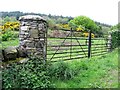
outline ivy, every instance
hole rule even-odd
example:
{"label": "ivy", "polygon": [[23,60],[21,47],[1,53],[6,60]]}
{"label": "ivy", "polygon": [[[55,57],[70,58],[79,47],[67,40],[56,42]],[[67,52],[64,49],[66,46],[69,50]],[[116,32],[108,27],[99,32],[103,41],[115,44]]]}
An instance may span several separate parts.
{"label": "ivy", "polygon": [[54,85],[52,85],[50,80],[50,76],[48,76],[47,68],[49,65],[50,64],[46,64],[42,62],[44,61],[37,58],[30,58],[30,60],[26,63],[21,64],[19,63],[14,63],[10,65],[9,66],[9,67],[3,69],[3,78],[2,76],[3,82],[3,88],[47,88],[54,87]]}

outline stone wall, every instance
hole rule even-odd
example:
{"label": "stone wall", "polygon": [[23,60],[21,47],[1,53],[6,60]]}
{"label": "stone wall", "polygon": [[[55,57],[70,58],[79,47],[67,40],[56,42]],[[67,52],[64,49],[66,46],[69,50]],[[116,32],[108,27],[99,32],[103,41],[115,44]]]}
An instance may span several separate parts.
{"label": "stone wall", "polygon": [[[48,27],[46,20],[39,16],[35,15],[25,15],[27,16],[23,16],[19,18],[20,24],[19,39],[20,43],[19,48],[19,55],[21,56],[25,55],[25,52],[27,56],[31,55],[35,55],[40,58],[44,58],[45,60],[46,56],[46,50],[47,46],[46,43],[47,45],[46,39],[47,41],[46,37],[47,33],[47,25]],[[22,52],[23,50],[23,54]]]}

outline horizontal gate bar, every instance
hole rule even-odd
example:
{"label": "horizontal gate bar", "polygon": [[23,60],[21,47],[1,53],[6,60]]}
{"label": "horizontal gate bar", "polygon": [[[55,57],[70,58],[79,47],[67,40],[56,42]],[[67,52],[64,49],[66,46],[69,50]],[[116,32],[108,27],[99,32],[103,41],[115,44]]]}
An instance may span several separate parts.
{"label": "horizontal gate bar", "polygon": [[98,56],[103,55],[109,53],[107,52],[100,54],[92,54],[92,56]]}
{"label": "horizontal gate bar", "polygon": [[94,45],[107,45],[105,44],[91,44]]}
{"label": "horizontal gate bar", "polygon": [[[54,39],[52,38],[57,39],[64,39],[66,38],[60,37],[49,37],[49,39],[51,38]],[[84,39],[86,38],[77,38],[78,39],[82,40],[86,40],[88,38]],[[67,38],[65,39],[77,39],[76,38],[72,38],[69,37]]]}
{"label": "horizontal gate bar", "polygon": [[[60,51],[65,50],[69,50],[69,46],[68,48],[62,48],[58,50]],[[82,49],[80,48],[74,48],[72,47],[73,52],[75,50]],[[57,47],[56,49],[49,49],[46,51],[56,51]],[[85,50],[87,50],[87,46],[86,48],[82,48]]]}
{"label": "horizontal gate bar", "polygon": [[[67,56],[63,56],[53,57],[53,59],[59,58],[70,57],[69,55],[65,55]],[[82,55],[83,56],[85,54],[79,54],[77,55],[71,55],[71,57],[79,56]],[[52,58],[48,58],[46,59],[50,59]]]}
{"label": "horizontal gate bar", "polygon": [[92,51],[103,50],[108,50],[105,48],[92,48],[91,52]]}
{"label": "horizontal gate bar", "polygon": [[104,51],[95,52],[90,53],[92,54],[96,53],[107,52],[107,50],[102,50]]}
{"label": "horizontal gate bar", "polygon": [[[73,58],[63,59],[63,61],[73,60],[77,59],[86,58],[88,56],[83,56],[85,57],[81,57]],[[50,61],[52,62],[56,62],[61,61],[59,60],[57,61]]]}
{"label": "horizontal gate bar", "polygon": [[[55,54],[62,54],[69,53],[71,52],[62,52],[58,53]],[[76,51],[74,52],[71,53],[77,53],[82,52],[84,51]],[[53,55],[54,53],[55,52],[51,53],[47,53],[47,55]],[[87,52],[89,50],[83,50]]]}
{"label": "horizontal gate bar", "polygon": [[[46,47],[64,47],[75,46],[81,46],[79,45],[49,45]],[[86,45],[80,45],[83,46],[88,46]]]}

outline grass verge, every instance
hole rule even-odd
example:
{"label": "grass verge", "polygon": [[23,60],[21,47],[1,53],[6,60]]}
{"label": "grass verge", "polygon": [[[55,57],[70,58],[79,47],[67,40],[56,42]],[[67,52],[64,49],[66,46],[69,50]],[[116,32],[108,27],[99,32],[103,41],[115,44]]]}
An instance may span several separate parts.
{"label": "grass verge", "polygon": [[[60,88],[118,88],[118,50],[116,50],[111,53],[108,53],[110,54],[97,58],[99,57],[95,57],[90,59],[84,59],[80,61],[78,61],[66,62],[69,68],[73,68],[70,70],[76,71],[77,73],[77,75],[76,75],[70,79],[66,80],[65,78],[65,80],[57,79],[52,79],[52,82],[55,83],[55,87]],[[56,67],[58,66],[57,64]]]}

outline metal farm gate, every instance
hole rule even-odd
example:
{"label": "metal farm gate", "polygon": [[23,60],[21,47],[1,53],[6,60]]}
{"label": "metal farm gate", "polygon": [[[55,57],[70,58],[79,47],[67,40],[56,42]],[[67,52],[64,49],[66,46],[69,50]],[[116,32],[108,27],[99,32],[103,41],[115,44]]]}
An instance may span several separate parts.
{"label": "metal farm gate", "polygon": [[103,55],[107,53],[109,49],[108,46],[108,39],[103,38],[105,37],[94,38],[92,37],[91,32],[90,30],[88,37],[80,37],[82,34],[82,32],[70,29],[70,30],[65,29],[61,29],[59,30],[48,30],[47,39],[47,61],[56,61],[61,60],[65,61],[68,60],[79,60],[79,59],[88,57],[89,58],[95,56]]}

